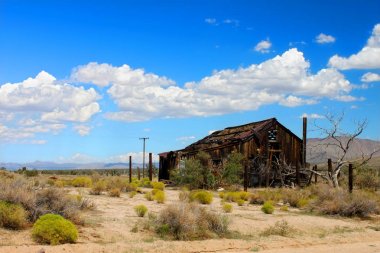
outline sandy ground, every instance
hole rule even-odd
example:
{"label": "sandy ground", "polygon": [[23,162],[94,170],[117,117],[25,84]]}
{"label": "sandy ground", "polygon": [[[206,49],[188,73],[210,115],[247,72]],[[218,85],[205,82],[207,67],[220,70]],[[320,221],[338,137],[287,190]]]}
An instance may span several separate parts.
{"label": "sandy ground", "polygon": [[[369,253],[380,252],[380,231],[375,231],[374,226],[378,230],[380,226],[380,217],[375,217],[366,220],[318,216],[305,214],[296,209],[291,209],[287,212],[280,211],[278,207],[273,215],[261,213],[260,206],[249,205],[241,206],[234,204],[234,211],[228,215],[231,219],[230,229],[238,232],[234,239],[214,239],[198,241],[176,241],[164,240],[158,237],[154,233],[141,229],[144,218],[139,218],[135,213],[133,207],[139,204],[145,204],[150,212],[157,213],[168,204],[178,203],[178,191],[172,190],[166,190],[167,200],[165,204],[158,204],[154,202],[147,201],[142,194],[138,194],[133,198],[129,198],[125,192],[120,198],[112,198],[106,195],[97,196],[87,195],[96,205],[96,210],[84,212],[85,226],[79,227],[80,233],[78,242],[74,244],[66,244],[57,246],[39,245],[32,241],[30,228],[19,232],[0,229],[0,253],[35,253],[40,252],[79,253],[104,252],[121,253],[160,252],[174,253],[191,252],[262,252],[271,253],[284,252],[295,253],[300,252],[313,253],[322,252]],[[260,232],[281,220],[285,220],[297,230],[292,237],[270,236],[266,237],[260,236]],[[219,199],[216,194],[213,203],[206,207],[216,212],[223,213],[221,207]],[[130,230],[138,224],[141,228],[136,234]]]}

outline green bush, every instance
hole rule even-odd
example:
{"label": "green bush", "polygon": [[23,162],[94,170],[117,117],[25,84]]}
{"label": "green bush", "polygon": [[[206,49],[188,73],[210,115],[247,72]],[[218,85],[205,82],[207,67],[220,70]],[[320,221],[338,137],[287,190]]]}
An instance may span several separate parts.
{"label": "green bush", "polygon": [[180,170],[172,170],[170,177],[177,185],[187,185],[190,189],[194,189],[213,188],[215,185],[215,178],[210,169],[210,165],[209,163],[210,159],[210,155],[202,151],[193,158],[185,160],[184,168]]}
{"label": "green bush", "polygon": [[27,223],[27,216],[26,212],[21,205],[9,203],[4,201],[0,201],[0,227],[2,227],[12,229],[19,229],[24,228]]}
{"label": "green bush", "polygon": [[243,164],[242,164],[244,157],[241,153],[238,153],[234,152],[236,153],[232,153],[228,156],[227,163],[226,161],[224,168],[223,166],[222,179],[222,183],[225,185],[241,184],[242,182],[242,178]]}
{"label": "green bush", "polygon": [[197,201],[202,204],[211,204],[211,203],[213,200],[213,195],[211,192],[203,190],[194,190],[196,191],[191,191],[189,197],[190,201]]}
{"label": "green bush", "polygon": [[272,214],[274,211],[273,203],[271,201],[268,201],[264,202],[264,203],[261,209],[264,213],[268,214]]}
{"label": "green bush", "polygon": [[146,213],[148,210],[146,206],[144,205],[138,205],[134,207],[134,209],[136,213],[139,217],[144,217]]}
{"label": "green bush", "polygon": [[233,209],[233,208],[232,204],[226,203],[225,203],[222,208],[223,208],[224,212],[229,213],[231,213]]}
{"label": "green bush", "polygon": [[37,220],[33,226],[32,233],[33,238],[38,242],[48,244],[55,245],[65,243],[75,243],[78,237],[78,232],[74,224],[68,220],[64,219],[62,216],[53,214],[47,214],[42,216]]}
{"label": "green bush", "polygon": [[91,187],[92,185],[92,179],[88,177],[76,177],[72,182],[72,186],[77,187]]}
{"label": "green bush", "polygon": [[166,200],[166,196],[164,191],[158,190],[154,196],[154,201],[155,199],[157,203],[164,203]]}
{"label": "green bush", "polygon": [[163,182],[151,182],[150,185],[151,185],[153,189],[157,189],[163,191],[164,191],[165,185]]}

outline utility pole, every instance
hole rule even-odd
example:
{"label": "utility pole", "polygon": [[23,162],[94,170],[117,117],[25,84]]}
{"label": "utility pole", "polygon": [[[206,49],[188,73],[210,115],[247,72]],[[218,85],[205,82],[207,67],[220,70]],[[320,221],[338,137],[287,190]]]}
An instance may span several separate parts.
{"label": "utility pole", "polygon": [[145,173],[144,175],[145,169],[145,143],[148,138],[149,140],[149,137],[142,137],[138,139],[143,140],[143,178],[145,177]]}

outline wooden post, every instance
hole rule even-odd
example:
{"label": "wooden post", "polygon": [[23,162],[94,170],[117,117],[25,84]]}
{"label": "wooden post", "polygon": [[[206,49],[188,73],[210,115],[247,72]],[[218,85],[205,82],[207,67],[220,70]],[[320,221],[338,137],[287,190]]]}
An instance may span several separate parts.
{"label": "wooden post", "polygon": [[129,183],[133,182],[132,181],[132,156],[129,156]]}
{"label": "wooden post", "polygon": [[353,166],[350,162],[349,167],[349,179],[348,181],[349,193],[352,193],[353,189]]}
{"label": "wooden post", "polygon": [[140,167],[137,167],[138,173],[138,180],[140,180]]}
{"label": "wooden post", "polygon": [[248,184],[248,166],[246,163],[244,166],[244,191],[247,192]]}
{"label": "wooden post", "polygon": [[332,161],[329,157],[328,162],[328,173],[330,179],[332,176]]}
{"label": "wooden post", "polygon": [[298,161],[296,163],[296,183],[299,187],[300,185],[300,165]]}
{"label": "wooden post", "polygon": [[149,153],[149,179],[151,182],[153,178],[152,176],[153,172],[152,159],[152,153]]}
{"label": "wooden post", "polygon": [[305,169],[306,165],[306,147],[307,143],[306,145],[307,139],[307,117],[303,117],[303,150],[302,165]]}
{"label": "wooden post", "polygon": [[[318,180],[318,175],[316,174],[314,174],[314,183],[317,184]],[[315,171],[319,170],[318,169],[317,165],[315,165],[314,168]]]}

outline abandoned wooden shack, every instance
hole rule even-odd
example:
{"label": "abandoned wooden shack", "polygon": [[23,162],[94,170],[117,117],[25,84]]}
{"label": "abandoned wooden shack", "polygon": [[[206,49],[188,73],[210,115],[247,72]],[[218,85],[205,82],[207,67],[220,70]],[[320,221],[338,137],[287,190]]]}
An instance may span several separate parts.
{"label": "abandoned wooden shack", "polygon": [[295,183],[299,183],[303,177],[299,169],[303,164],[304,159],[303,144],[302,140],[274,118],[238,126],[225,128],[224,130],[216,131],[211,134],[181,150],[172,151],[159,154],[159,180],[170,180],[170,171],[174,169],[180,169],[185,159],[191,158],[201,151],[207,152],[211,157],[212,170],[216,171],[221,168],[228,157],[232,152],[239,152],[244,155],[245,161],[247,182],[249,187],[290,185]]}

